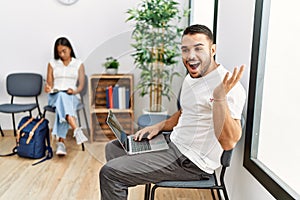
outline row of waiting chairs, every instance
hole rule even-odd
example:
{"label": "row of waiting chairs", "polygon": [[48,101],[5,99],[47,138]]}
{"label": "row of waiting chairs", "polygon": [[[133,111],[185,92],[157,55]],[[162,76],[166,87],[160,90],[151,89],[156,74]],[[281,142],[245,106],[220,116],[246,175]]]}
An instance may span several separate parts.
{"label": "row of waiting chairs", "polygon": [[[16,129],[15,114],[25,112],[29,112],[29,115],[32,116],[32,111],[36,109],[38,110],[38,115],[41,117],[45,117],[46,111],[55,112],[55,108],[48,105],[44,107],[44,112],[42,113],[39,105],[38,96],[41,94],[43,85],[43,79],[42,75],[35,73],[12,73],[7,76],[6,81],[6,85],[7,93],[12,97],[9,103],[0,104],[0,112],[7,113],[12,115],[13,128],[14,132],[14,136],[16,136]],[[83,98],[87,91],[88,80],[86,75],[85,77],[85,84],[84,89],[80,92],[81,100],[81,104],[78,106],[77,111],[79,126],[81,126],[80,114],[79,111],[82,110],[84,115],[87,129],[89,136],[90,134],[89,128],[88,124],[87,115],[84,105]],[[21,98],[34,98],[36,101],[29,103],[16,103],[15,98]],[[4,134],[0,125],[1,136],[4,136]],[[84,145],[82,142],[82,150],[84,150]]]}

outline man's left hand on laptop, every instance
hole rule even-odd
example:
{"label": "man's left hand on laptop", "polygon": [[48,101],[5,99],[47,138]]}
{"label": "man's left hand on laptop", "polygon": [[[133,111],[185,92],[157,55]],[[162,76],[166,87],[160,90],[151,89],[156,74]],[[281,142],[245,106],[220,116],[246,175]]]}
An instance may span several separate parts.
{"label": "man's left hand on laptop", "polygon": [[149,140],[156,136],[160,131],[156,126],[149,126],[147,127],[146,127],[136,132],[134,136],[134,140],[139,141],[143,141],[141,140],[147,139]]}

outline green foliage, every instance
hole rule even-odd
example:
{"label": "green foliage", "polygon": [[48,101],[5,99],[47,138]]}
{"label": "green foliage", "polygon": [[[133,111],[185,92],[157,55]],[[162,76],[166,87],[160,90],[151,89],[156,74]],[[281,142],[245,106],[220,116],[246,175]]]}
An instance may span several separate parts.
{"label": "green foliage", "polygon": [[[180,53],[179,45],[182,28],[178,27],[183,17],[186,17],[188,13],[186,10],[180,11],[178,2],[171,0],[142,0],[140,5],[136,8],[130,9],[126,12],[129,14],[127,21],[135,21],[135,26],[132,35],[135,43],[131,45],[135,48],[135,53],[131,54],[134,58],[136,67],[142,70],[140,79],[138,85],[141,97],[154,91],[161,94],[149,95],[158,97],[165,96],[170,98],[169,93],[171,90],[172,77],[180,75],[174,69],[175,64],[177,64]],[[160,101],[154,100],[155,104],[162,102]]]}
{"label": "green foliage", "polygon": [[104,62],[103,65],[105,68],[111,68],[118,69],[119,65],[119,64],[118,60],[112,57],[107,57],[106,60],[105,64]]}

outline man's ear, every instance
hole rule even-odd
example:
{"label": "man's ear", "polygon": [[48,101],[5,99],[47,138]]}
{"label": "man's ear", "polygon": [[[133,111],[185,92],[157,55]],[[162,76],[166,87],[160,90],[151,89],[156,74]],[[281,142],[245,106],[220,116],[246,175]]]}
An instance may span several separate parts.
{"label": "man's ear", "polygon": [[215,56],[216,52],[216,44],[212,44],[211,47],[211,52],[212,56]]}

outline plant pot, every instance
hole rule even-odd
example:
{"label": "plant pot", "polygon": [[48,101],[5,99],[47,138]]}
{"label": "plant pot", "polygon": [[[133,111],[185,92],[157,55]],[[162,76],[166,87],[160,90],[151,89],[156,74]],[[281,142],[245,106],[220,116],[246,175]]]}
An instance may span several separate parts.
{"label": "plant pot", "polygon": [[106,71],[107,74],[117,74],[118,73],[118,69],[114,68],[107,68]]}
{"label": "plant pot", "polygon": [[143,110],[143,114],[159,115],[167,115],[168,114],[168,110],[162,106],[161,107],[161,111],[157,112],[152,111],[151,112],[149,108],[144,108]]}

